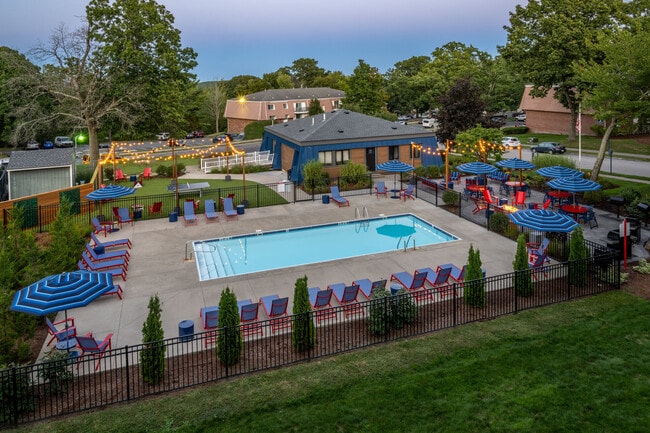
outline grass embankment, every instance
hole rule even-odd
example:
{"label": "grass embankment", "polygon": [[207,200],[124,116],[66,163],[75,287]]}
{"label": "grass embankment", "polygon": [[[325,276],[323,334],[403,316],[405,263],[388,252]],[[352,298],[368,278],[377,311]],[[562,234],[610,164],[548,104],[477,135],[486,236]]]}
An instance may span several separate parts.
{"label": "grass embankment", "polygon": [[206,386],[201,388],[59,420],[25,427],[23,431],[46,432],[121,432],[168,431],[191,432],[285,432],[289,431],[322,432],[416,432],[435,431],[458,432],[512,431],[517,432],[599,431],[620,432],[646,431],[650,423],[650,341],[648,334],[650,303],[620,292],[595,297],[526,312],[492,321],[473,324],[427,336]]}

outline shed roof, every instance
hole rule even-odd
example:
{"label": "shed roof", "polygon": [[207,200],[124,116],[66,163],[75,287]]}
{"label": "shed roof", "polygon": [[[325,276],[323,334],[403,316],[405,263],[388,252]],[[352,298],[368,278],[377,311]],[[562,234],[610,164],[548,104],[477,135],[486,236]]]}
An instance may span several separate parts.
{"label": "shed roof", "polygon": [[266,126],[265,130],[298,144],[311,145],[328,142],[343,141],[371,141],[379,139],[397,139],[401,137],[410,139],[421,137],[434,137],[435,133],[418,125],[404,125],[375,117],[347,110],[337,110],[329,113],[324,113],[270,126]]}
{"label": "shed roof", "polygon": [[12,151],[10,156],[9,163],[7,167],[7,171],[12,171],[60,167],[68,167],[73,165],[73,158],[74,148],[62,148],[60,149],[52,149],[25,151]]}

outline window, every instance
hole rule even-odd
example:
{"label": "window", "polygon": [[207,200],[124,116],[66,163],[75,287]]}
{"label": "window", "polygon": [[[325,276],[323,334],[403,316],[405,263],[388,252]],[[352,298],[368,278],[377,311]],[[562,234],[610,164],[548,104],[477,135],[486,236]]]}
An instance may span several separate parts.
{"label": "window", "polygon": [[288,103],[283,103],[283,109],[286,109],[284,110],[288,109]]}
{"label": "window", "polygon": [[399,146],[389,146],[389,160],[399,160]]}
{"label": "window", "polygon": [[341,101],[339,100],[333,100],[332,102],[332,106],[334,109],[338,109],[341,108]]}
{"label": "window", "polygon": [[330,151],[319,152],[319,161],[324,165],[341,165],[345,163],[350,160],[350,149],[346,150]]}
{"label": "window", "polygon": [[411,159],[419,159],[421,156],[421,146],[419,145],[412,145],[410,146],[410,150],[411,156],[410,154]]}
{"label": "window", "polygon": [[267,107],[268,110],[275,110],[275,105],[273,104],[268,104]]}

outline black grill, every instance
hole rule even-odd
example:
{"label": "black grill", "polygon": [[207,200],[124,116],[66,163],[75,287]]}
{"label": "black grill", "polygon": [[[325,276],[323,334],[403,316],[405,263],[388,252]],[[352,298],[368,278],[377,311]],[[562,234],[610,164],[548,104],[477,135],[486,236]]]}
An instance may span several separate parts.
{"label": "black grill", "polygon": [[645,225],[647,228],[648,224],[648,216],[650,211],[650,207],[648,204],[644,203],[638,203],[637,205],[637,209],[645,215]]}
{"label": "black grill", "polygon": [[625,203],[625,198],[620,196],[612,196],[608,199],[609,203],[617,207],[617,219],[619,218],[620,212],[620,206],[624,205]]}

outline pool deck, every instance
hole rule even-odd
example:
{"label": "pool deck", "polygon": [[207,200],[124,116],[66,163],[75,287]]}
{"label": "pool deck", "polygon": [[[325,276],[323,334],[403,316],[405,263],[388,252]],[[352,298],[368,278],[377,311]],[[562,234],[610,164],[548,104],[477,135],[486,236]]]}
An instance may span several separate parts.
{"label": "pool deck", "polygon": [[[471,244],[480,251],[482,262],[488,276],[511,272],[516,246],[515,242],[488,231],[483,227],[438,208],[420,199],[405,201],[371,195],[349,196],[350,207],[339,207],[333,202],[324,205],[321,200],[316,201],[249,209],[235,221],[220,214],[219,222],[207,223],[203,215],[199,213],[197,225],[185,226],[181,217],[174,223],[167,218],[135,222],[134,226],[126,225],[119,231],[108,235],[106,240],[128,237],[133,242],[127,280],[115,279],[124,289],[124,297],[121,302],[117,296],[105,296],[85,307],[68,311],[68,316],[74,317],[79,333],[92,332],[97,339],[113,332],[113,348],[142,343],[141,330],[148,313],[149,297],[157,293],[162,303],[162,321],[165,338],[178,337],[178,323],[187,319],[194,320],[196,333],[201,331],[199,311],[202,307],[218,305],[221,291],[228,287],[233,290],[239,300],[250,299],[254,302],[266,295],[289,296],[291,309],[295,281],[306,274],[309,286],[325,288],[328,284],[340,282],[349,283],[356,279],[389,279],[392,273],[402,271],[413,272],[416,268],[435,267],[439,264],[452,262],[460,266],[466,262],[468,250]],[[329,223],[355,219],[355,209],[368,209],[369,217],[412,213],[445,231],[458,236],[460,240],[451,242],[341,260],[204,281],[199,281],[195,259],[187,259],[193,241],[279,229]],[[278,182],[278,171],[246,176],[251,180],[263,183]],[[260,319],[266,319],[265,314],[261,308]],[[63,319],[62,312],[56,319]],[[46,352],[43,346],[41,357]]]}

